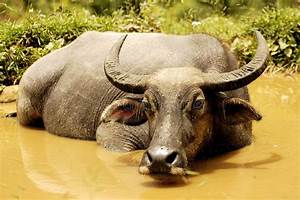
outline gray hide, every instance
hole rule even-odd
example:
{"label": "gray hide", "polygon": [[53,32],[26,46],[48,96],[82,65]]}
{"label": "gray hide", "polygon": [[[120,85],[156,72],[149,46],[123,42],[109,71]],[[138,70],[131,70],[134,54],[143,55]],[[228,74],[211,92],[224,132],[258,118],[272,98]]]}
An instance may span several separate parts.
{"label": "gray hide", "polygon": [[[104,73],[104,61],[114,43],[124,34],[109,32],[104,33],[94,32],[86,32],[69,45],[50,54],[38,60],[26,71],[20,83],[20,89],[17,109],[19,122],[24,125],[36,125],[43,124],[47,131],[57,135],[83,139],[95,139],[96,131],[100,124],[101,114],[105,108],[115,100],[125,96],[135,97],[139,95],[125,93],[114,87],[107,79]],[[128,35],[120,54],[120,62],[125,71],[132,72],[136,74],[149,74],[159,69],[169,67],[194,67],[199,69],[203,72],[227,72],[237,68],[237,63],[233,55],[216,39],[208,35],[200,34],[183,36],[167,35],[155,33],[134,33]],[[242,125],[230,126],[217,125],[215,133],[219,133],[215,141],[221,141],[219,145],[224,146],[224,149],[238,148],[251,142],[251,122]],[[141,148],[147,148],[151,139],[148,133],[147,123],[137,126],[129,126],[122,124],[117,123],[103,125],[103,131],[120,132],[132,132],[138,144],[133,147],[115,147],[111,144],[107,144],[107,148],[118,150],[131,150]],[[249,97],[246,87],[225,93],[231,97],[237,97],[248,101]],[[208,149],[216,149],[210,144]],[[241,142],[239,134],[244,135]],[[221,135],[224,133],[231,133],[228,135]],[[102,137],[109,137],[108,133]],[[241,126],[245,126],[241,132]]]}

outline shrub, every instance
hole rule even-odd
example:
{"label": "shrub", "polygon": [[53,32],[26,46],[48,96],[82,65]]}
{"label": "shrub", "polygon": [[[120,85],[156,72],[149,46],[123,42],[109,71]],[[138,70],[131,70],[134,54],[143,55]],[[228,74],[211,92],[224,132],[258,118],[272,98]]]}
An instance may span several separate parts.
{"label": "shrub", "polygon": [[40,13],[31,12],[22,20],[19,23],[13,22],[0,23],[0,84],[9,85],[18,83],[23,73],[34,61],[50,52],[63,46],[71,42],[81,34],[89,30],[108,31],[136,31],[141,32],[158,31],[153,24],[145,23],[141,18],[129,17],[129,15],[123,15],[122,11],[115,12],[113,16],[107,16],[97,17],[84,10],[70,11],[57,12],[51,15],[47,16]]}
{"label": "shrub", "polygon": [[[66,13],[62,14],[56,13],[47,17],[39,13],[35,14],[31,13],[23,20],[19,23],[11,22],[1,23],[0,42],[0,82],[5,85],[14,84],[18,82],[26,68],[30,66],[34,61],[52,51],[53,50],[61,47],[73,40],[81,33],[89,29],[96,29],[99,23],[96,23],[96,18],[89,17],[87,20],[86,14],[82,12],[80,13],[74,12],[72,13]],[[109,30],[109,24],[101,24],[104,30],[106,25]]]}
{"label": "shrub", "polygon": [[[232,47],[240,56],[245,62],[249,61],[253,55],[253,52],[255,44],[251,36],[253,34],[253,30],[258,30],[264,35],[267,40],[270,52],[271,58],[269,62],[269,68],[272,70],[281,70],[300,71],[300,13],[299,9],[292,9],[288,9],[270,10],[266,10],[262,13],[258,15],[254,16],[248,16],[241,19],[241,22],[247,25],[244,32],[241,33],[237,39],[233,42]],[[249,18],[252,19],[249,24]]]}
{"label": "shrub", "polygon": [[141,5],[141,10],[138,14],[134,11],[127,11],[119,10],[108,16],[94,16],[87,11],[82,9],[73,11],[59,11],[47,16],[41,13],[33,11],[29,12],[24,18],[17,22],[0,22],[0,85],[9,85],[18,83],[24,71],[36,60],[54,50],[68,44],[84,32],[90,30],[105,31],[140,32],[161,32],[177,34],[183,34],[205,32],[217,37],[231,44],[232,49],[236,52],[242,63],[247,62],[251,59],[255,50],[256,43],[252,33],[254,29],[260,30],[266,38],[270,47],[271,57],[269,64],[272,69],[289,69],[296,72],[299,68],[300,62],[300,13],[298,9],[267,10],[261,13],[248,14],[237,19],[231,17],[219,16],[213,16],[203,19],[196,19],[193,17],[186,16],[182,18],[173,17],[169,11],[150,2]]}

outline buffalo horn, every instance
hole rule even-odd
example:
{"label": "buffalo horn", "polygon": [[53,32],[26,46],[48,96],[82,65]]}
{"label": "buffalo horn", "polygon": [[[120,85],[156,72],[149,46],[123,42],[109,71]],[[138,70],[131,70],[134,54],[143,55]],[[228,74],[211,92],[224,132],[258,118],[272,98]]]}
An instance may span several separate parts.
{"label": "buffalo horn", "polygon": [[136,74],[123,71],[121,65],[120,67],[119,58],[120,51],[125,40],[127,36],[127,34],[123,36],[114,44],[105,60],[104,65],[104,69],[106,76],[111,83],[116,87],[123,91],[131,93],[142,94],[143,94],[146,89],[146,81],[147,75],[138,75]]}
{"label": "buffalo horn", "polygon": [[225,91],[237,89],[245,86],[253,81],[261,75],[264,71],[266,67],[265,63],[268,57],[269,53],[267,43],[266,41],[260,32],[257,31],[255,32],[258,44],[254,58],[250,62],[238,69],[229,72],[221,73],[205,73],[201,75],[201,83],[199,86],[204,89],[207,89],[217,91]]}

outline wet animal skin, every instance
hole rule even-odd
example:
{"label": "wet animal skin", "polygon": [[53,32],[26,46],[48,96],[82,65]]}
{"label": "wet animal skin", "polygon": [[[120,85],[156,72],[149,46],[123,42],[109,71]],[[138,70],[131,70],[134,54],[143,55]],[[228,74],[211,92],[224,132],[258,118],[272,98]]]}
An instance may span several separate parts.
{"label": "wet animal skin", "polygon": [[184,175],[191,161],[197,156],[204,156],[236,149],[251,143],[252,133],[252,120],[260,120],[261,116],[251,105],[246,85],[255,80],[265,69],[265,62],[268,56],[268,50],[266,42],[260,33],[256,32],[258,44],[257,51],[251,62],[239,68],[236,59],[229,49],[215,38],[204,34],[200,34],[181,36],[152,33],[133,33],[135,34],[87,32],[67,46],[43,57],[34,63],[25,73],[20,83],[19,96],[17,108],[19,122],[24,125],[34,125],[43,124],[47,131],[54,134],[67,137],[92,140],[96,139],[99,144],[109,149],[117,151],[130,151],[140,149],[147,149],[141,161],[139,171],[143,174],[159,174]]}

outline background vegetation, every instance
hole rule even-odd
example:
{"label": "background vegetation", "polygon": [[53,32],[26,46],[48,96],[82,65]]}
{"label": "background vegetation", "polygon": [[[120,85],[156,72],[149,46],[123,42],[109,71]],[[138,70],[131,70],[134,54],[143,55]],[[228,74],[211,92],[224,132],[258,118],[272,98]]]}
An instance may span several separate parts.
{"label": "background vegetation", "polygon": [[260,30],[267,39],[271,55],[268,71],[286,71],[293,72],[300,71],[300,11],[298,6],[300,2],[296,0],[265,0],[261,1],[255,0],[250,1],[242,0],[114,0],[22,0],[4,0],[4,3],[0,3],[0,85],[6,85],[17,84],[23,73],[34,61],[52,51],[69,43],[84,32],[89,30],[106,31],[147,32],[162,32],[176,34],[184,34],[205,32],[215,36],[228,43],[240,59],[241,63],[249,61],[255,51],[256,42],[253,36],[253,30]]}

